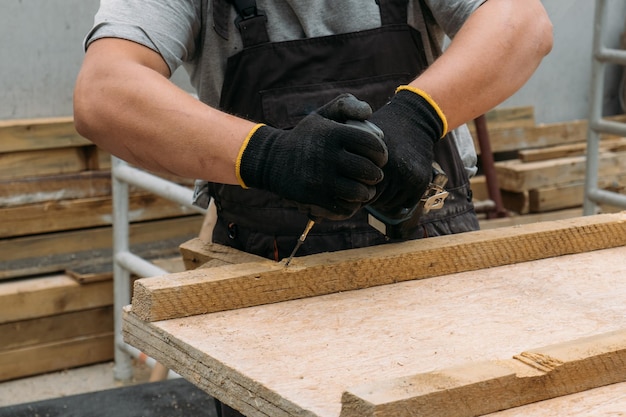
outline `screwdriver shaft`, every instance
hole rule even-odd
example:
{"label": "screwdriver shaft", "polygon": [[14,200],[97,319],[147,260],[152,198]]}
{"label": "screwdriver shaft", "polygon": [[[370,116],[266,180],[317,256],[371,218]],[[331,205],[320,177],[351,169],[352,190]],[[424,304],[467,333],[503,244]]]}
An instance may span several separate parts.
{"label": "screwdriver shaft", "polygon": [[303,232],[297,242],[292,252],[287,260],[284,267],[288,266],[291,261],[297,252],[304,242],[308,234],[316,222],[312,220],[309,220]]}

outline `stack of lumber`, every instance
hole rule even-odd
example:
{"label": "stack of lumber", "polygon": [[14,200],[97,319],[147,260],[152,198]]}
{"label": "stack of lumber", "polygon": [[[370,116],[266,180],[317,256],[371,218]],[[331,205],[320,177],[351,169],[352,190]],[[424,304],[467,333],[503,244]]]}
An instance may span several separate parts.
{"label": "stack of lumber", "polygon": [[[112,214],[110,155],[76,133],[71,118],[0,121],[0,263],[0,381],[107,360],[113,357]],[[202,217],[185,208],[144,191],[132,189],[130,199],[131,251],[150,259],[171,257],[178,254],[178,245],[196,236],[201,227]],[[181,179],[169,178],[185,185],[192,184]]]}
{"label": "stack of lumber", "polygon": [[[495,168],[504,206],[512,214],[544,213],[569,210],[582,207],[584,195],[584,186],[586,170],[586,143],[588,132],[588,124],[586,120],[577,120],[559,123],[535,125],[532,107],[495,110],[487,114],[487,123],[492,150],[496,159]],[[624,188],[626,177],[626,138],[607,135],[602,135],[600,144],[599,187],[619,191]],[[483,175],[472,180],[474,192],[478,199],[486,199],[486,193],[482,187],[485,180]],[[626,117],[620,115],[607,118],[619,121],[626,121]]]}

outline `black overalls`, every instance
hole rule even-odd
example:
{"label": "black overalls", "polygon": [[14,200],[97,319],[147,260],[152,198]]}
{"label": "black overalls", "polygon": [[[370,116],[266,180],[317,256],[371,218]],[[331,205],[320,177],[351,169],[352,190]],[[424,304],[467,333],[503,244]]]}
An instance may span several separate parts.
{"label": "black overalls", "polygon": [[[342,93],[348,92],[369,103],[375,111],[391,98],[397,86],[410,83],[427,65],[420,33],[407,24],[407,0],[378,0],[381,11],[382,27],[353,33],[270,43],[266,31],[266,17],[257,10],[254,1],[247,0],[239,2],[232,0],[240,16],[237,23],[245,49],[228,59],[220,105],[220,109],[244,118],[279,128],[291,128],[303,117]],[[209,184],[209,191],[216,204],[219,217],[212,236],[215,242],[278,261],[289,255],[307,222],[307,217],[273,193],[223,184]],[[463,232],[479,229],[471,201],[468,178],[453,139],[446,137],[435,146],[435,157],[449,177],[447,189],[450,193],[444,208],[424,217],[415,238]],[[313,228],[298,255],[370,246],[390,241],[368,224],[366,212],[362,210],[351,219],[337,222],[322,221]],[[217,26],[224,23],[223,17],[228,15],[230,5],[224,0],[214,0],[214,19],[218,16]]]}

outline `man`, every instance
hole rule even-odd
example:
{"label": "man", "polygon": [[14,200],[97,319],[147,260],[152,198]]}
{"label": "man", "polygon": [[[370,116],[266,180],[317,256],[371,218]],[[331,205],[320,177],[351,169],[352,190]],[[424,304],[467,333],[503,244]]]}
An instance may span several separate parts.
{"label": "man", "polygon": [[[80,133],[119,157],[146,168],[212,182],[203,189],[214,197],[219,212],[213,240],[278,260],[286,256],[309,218],[336,220],[317,225],[299,254],[385,243],[387,239],[368,226],[362,206],[368,205],[386,215],[414,205],[430,180],[432,159],[440,163],[450,178],[447,208],[425,218],[413,238],[477,229],[477,223],[471,207],[467,177],[475,171],[475,156],[467,130],[456,129],[504,100],[525,83],[551,47],[551,25],[539,0],[405,1],[401,0],[313,2],[294,0],[237,1],[220,0],[150,1],[104,0],[86,42],[87,52],[75,89],[75,121]],[[179,65],[187,66],[200,101],[174,86],[167,79]],[[344,123],[349,119],[369,119],[383,129],[383,149],[373,136]],[[292,130],[309,113],[347,91],[374,107],[374,115],[352,98],[316,113]],[[453,41],[439,58],[443,29]]]}
{"label": "man", "polygon": [[[198,203],[207,204],[209,194],[216,203],[218,214],[213,241],[278,260],[288,255],[309,218],[319,220],[299,254],[373,245],[390,240],[367,224],[366,206],[388,216],[414,206],[432,178],[431,162],[438,162],[449,177],[449,197],[443,209],[425,216],[410,237],[416,238],[475,230],[478,226],[472,207],[468,179],[475,171],[476,155],[465,124],[494,107],[520,89],[552,47],[552,27],[539,0],[258,0],[103,0],[92,30],[86,38],[86,55],[75,89],[75,123],[80,133],[116,156],[148,169],[203,180],[197,187]],[[181,65],[186,66],[200,101],[178,88],[167,79]],[[452,41],[442,54],[444,32]]]}

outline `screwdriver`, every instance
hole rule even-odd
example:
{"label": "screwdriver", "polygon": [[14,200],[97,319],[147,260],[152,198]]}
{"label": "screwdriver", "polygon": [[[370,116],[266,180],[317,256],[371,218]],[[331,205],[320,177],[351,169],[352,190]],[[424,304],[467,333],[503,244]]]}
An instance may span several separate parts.
{"label": "screwdriver", "polygon": [[287,260],[285,264],[285,267],[287,267],[297,252],[304,242],[308,234],[314,225],[315,221],[311,219],[309,219],[305,228],[303,232],[298,240],[296,245]]}

